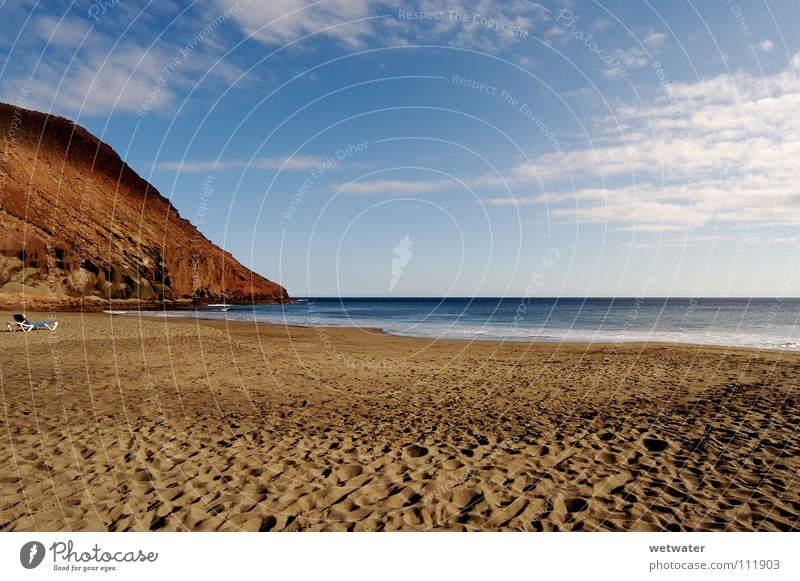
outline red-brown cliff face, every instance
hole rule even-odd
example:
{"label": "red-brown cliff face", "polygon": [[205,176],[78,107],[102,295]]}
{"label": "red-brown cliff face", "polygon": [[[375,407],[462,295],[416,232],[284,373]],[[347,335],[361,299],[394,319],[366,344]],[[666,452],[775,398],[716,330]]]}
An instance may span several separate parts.
{"label": "red-brown cliff face", "polygon": [[242,266],[233,256],[211,243],[150,184],[139,176],[106,144],[69,120],[0,103],[0,294],[15,293],[56,297],[101,297],[105,299],[140,299],[144,301],[194,299],[202,301],[255,302],[287,300],[286,289]]}

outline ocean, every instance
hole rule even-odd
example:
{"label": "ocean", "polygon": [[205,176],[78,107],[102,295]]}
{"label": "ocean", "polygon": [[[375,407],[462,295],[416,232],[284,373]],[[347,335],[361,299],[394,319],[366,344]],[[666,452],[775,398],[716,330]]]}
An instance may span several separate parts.
{"label": "ocean", "polygon": [[227,313],[200,308],[190,314],[185,311],[164,311],[158,315],[275,323],[295,325],[341,327],[374,327],[396,335],[416,337],[476,340],[546,342],[670,342],[796,350],[800,351],[800,299],[677,298],[536,298],[307,298],[292,304],[234,306]]}

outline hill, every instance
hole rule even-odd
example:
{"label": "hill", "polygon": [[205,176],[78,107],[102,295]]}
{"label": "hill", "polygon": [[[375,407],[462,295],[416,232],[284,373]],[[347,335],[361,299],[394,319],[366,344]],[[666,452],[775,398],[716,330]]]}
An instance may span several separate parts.
{"label": "hill", "polygon": [[105,300],[227,302],[266,302],[288,300],[286,289],[243,266],[230,254],[210,242],[151,185],[126,164],[113,149],[70,120],[0,103],[0,204],[0,302],[10,304],[23,297],[38,304],[70,306],[91,297]]}

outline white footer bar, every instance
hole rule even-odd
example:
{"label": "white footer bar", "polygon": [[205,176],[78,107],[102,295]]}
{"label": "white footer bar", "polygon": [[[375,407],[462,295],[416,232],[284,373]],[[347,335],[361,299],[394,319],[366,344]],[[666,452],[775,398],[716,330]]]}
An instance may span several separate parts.
{"label": "white footer bar", "polygon": [[590,578],[623,580],[662,579],[800,579],[800,535],[787,533],[261,533],[0,533],[0,569],[8,579],[90,578],[114,580],[184,578],[189,574],[201,575],[200,579],[235,575],[256,574],[259,579],[314,579],[356,581],[427,579],[558,579]]}

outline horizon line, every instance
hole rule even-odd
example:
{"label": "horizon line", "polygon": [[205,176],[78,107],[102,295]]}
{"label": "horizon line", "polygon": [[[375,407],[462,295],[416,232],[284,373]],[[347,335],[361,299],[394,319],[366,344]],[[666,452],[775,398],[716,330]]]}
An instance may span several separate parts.
{"label": "horizon line", "polygon": [[419,295],[390,296],[384,295],[292,295],[291,299],[406,299],[527,299],[625,299],[644,300],[667,299],[712,300],[757,300],[768,299],[780,301],[785,300],[800,300],[800,296],[774,296],[768,295],[746,296],[704,296],[674,295],[670,296],[662,295],[645,296],[623,295],[614,296],[610,295],[562,295],[542,296],[508,295],[503,296],[495,295],[461,296]]}

